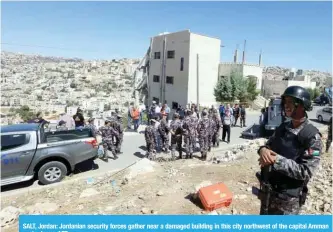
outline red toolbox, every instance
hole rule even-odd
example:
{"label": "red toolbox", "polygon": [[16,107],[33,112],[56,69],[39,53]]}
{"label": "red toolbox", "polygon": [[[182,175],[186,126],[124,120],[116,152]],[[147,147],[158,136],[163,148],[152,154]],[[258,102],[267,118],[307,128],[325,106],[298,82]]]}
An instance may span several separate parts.
{"label": "red toolbox", "polygon": [[232,194],[225,184],[221,183],[217,183],[217,184],[212,185],[199,189],[198,194],[204,208],[209,211],[212,211],[219,208],[223,207],[227,207],[231,204],[232,200]]}

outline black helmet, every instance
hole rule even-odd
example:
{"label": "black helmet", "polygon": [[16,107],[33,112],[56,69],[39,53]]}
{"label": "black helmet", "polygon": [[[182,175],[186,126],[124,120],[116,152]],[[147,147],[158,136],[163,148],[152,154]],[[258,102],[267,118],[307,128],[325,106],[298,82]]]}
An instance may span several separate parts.
{"label": "black helmet", "polygon": [[305,110],[307,111],[311,111],[312,107],[311,106],[311,99],[310,95],[308,91],[302,87],[298,86],[289,86],[284,92],[281,97],[282,97],[282,104],[284,104],[284,97],[291,97],[297,100],[295,101],[303,105]]}

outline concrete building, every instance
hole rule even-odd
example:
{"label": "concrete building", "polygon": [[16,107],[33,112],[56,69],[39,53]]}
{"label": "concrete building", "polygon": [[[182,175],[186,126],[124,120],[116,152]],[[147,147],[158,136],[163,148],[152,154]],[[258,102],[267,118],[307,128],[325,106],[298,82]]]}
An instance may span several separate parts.
{"label": "concrete building", "polygon": [[248,77],[252,77],[256,79],[257,89],[260,90],[262,85],[262,79],[263,69],[259,64],[233,63],[229,63],[231,62],[227,63],[221,63],[219,66],[219,71],[218,78],[223,78],[232,76],[231,75],[231,73],[235,72],[242,76],[246,78]]}
{"label": "concrete building", "polygon": [[288,80],[263,80],[262,91],[261,90],[262,96],[267,98],[273,96],[280,96],[288,86],[300,86],[304,88],[309,88],[313,89],[316,88],[316,82],[312,82],[310,77],[306,75],[302,75],[304,76],[297,76],[292,79],[293,80],[286,79]]}
{"label": "concrete building", "polygon": [[166,101],[170,107],[175,108],[179,104],[183,106],[191,102],[195,102],[199,101],[200,105],[210,105],[215,103],[214,90],[217,80],[219,68],[221,41],[219,39],[193,33],[188,30],[172,33],[166,33],[156,36],[151,39],[150,53],[149,57],[150,63],[148,81],[148,105],[154,100],[163,103]]}

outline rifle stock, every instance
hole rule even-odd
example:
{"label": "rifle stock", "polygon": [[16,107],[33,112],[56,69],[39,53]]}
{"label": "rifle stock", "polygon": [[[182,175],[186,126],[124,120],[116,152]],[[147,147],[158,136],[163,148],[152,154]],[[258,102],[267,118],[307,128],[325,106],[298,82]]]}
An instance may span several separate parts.
{"label": "rifle stock", "polygon": [[261,178],[260,189],[262,194],[261,194],[262,212],[263,215],[268,215],[268,211],[270,198],[271,192],[271,186],[269,182],[269,180],[271,169],[271,164],[270,166],[266,166],[262,168],[261,169]]}

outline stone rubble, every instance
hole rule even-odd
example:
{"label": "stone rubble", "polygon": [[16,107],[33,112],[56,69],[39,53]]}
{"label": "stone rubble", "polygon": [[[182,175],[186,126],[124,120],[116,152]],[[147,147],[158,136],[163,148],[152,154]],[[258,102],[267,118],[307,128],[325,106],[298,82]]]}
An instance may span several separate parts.
{"label": "stone rubble", "polygon": [[1,220],[1,227],[4,227],[9,226],[13,224],[17,221],[18,217],[20,214],[24,213],[24,211],[18,208],[11,206],[9,206],[1,210],[0,214]]}
{"label": "stone rubble", "polygon": [[321,164],[319,170],[313,177],[310,181],[308,186],[309,188],[309,193],[305,204],[303,207],[302,214],[323,214],[332,215],[332,165],[327,159],[331,158],[331,154],[326,154],[329,156],[321,160]]}

